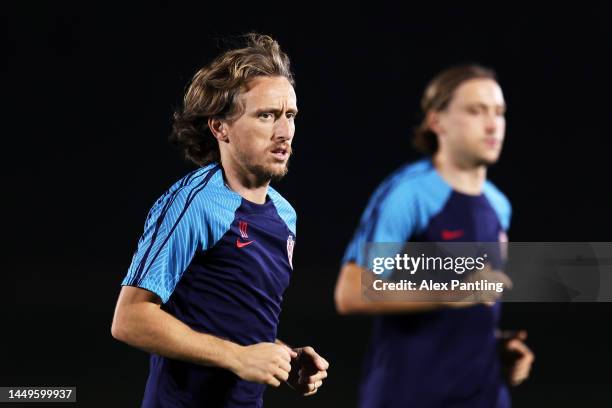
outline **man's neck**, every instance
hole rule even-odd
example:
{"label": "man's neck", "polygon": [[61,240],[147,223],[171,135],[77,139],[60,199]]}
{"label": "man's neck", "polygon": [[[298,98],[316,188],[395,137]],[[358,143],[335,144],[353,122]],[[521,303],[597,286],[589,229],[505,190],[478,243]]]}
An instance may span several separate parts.
{"label": "man's neck", "polygon": [[226,166],[222,165],[225,181],[229,188],[247,200],[257,204],[265,204],[269,183],[269,181],[262,182],[253,174],[249,173],[244,169],[239,169],[232,165]]}
{"label": "man's neck", "polygon": [[476,165],[456,159],[439,152],[433,156],[433,163],[440,176],[455,190],[462,193],[470,195],[478,195],[482,193],[483,186],[486,179],[487,169],[485,165]]}

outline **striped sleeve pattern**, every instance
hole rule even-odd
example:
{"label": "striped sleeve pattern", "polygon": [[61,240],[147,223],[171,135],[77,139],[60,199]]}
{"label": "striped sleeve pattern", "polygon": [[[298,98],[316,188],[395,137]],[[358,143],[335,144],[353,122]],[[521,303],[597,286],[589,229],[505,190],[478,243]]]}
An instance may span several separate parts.
{"label": "striped sleeve pattern", "polygon": [[[196,251],[209,248],[215,236],[221,236],[223,227],[220,223],[209,223],[209,214],[214,213],[209,207],[216,204],[203,198],[211,180],[219,168],[214,166],[207,166],[188,175],[174,185],[153,205],[146,220],[144,233],[140,239],[130,267],[122,285],[135,286],[149,290],[157,294],[165,304],[169,298]],[[211,228],[220,230],[210,234]]]}

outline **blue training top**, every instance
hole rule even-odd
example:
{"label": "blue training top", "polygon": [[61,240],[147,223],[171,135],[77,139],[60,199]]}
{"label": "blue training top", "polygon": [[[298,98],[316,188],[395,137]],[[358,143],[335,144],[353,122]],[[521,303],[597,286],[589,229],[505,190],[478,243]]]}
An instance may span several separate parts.
{"label": "blue training top", "polygon": [[[147,218],[144,231],[128,272],[122,284],[146,289],[158,295],[163,303],[162,308],[195,330],[229,340],[242,345],[275,341],[283,293],[288,285],[292,269],[291,261],[295,239],[296,213],[289,203],[270,187],[266,203],[259,205],[246,200],[226,186],[221,168],[218,164],[211,164],[189,174],[177,182],[154,204]],[[143,407],[209,407],[262,407],[265,385],[244,381],[227,370],[202,366],[174,360],[153,354],[143,402]]]}
{"label": "blue training top", "polygon": [[[509,396],[501,378],[495,333],[498,324],[501,306],[498,302],[493,308],[483,305],[457,309],[446,309],[423,313],[396,315],[381,315],[374,318],[372,340],[365,359],[359,405],[364,408],[421,407],[505,407],[510,405]],[[486,181],[482,194],[474,196],[454,191],[439,175],[430,160],[423,160],[399,169],[384,181],[374,193],[362,217],[358,228],[344,255],[343,262],[355,262],[365,268],[364,249],[366,243],[399,243],[411,241],[441,242],[446,241],[481,242],[497,242],[509,226],[511,207],[505,196],[490,182]]]}

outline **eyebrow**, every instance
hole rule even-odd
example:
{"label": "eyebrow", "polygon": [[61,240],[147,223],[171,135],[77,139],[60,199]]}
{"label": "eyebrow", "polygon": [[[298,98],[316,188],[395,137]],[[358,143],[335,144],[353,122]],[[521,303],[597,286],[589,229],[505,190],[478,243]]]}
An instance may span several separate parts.
{"label": "eyebrow", "polygon": [[[473,103],[467,103],[466,106],[469,107],[483,107],[488,109],[488,105],[484,103],[480,102],[475,102]],[[504,110],[507,110],[507,106],[504,102],[504,104],[498,105],[494,105],[495,110],[496,109],[501,108]]]}
{"label": "eyebrow", "polygon": [[[258,114],[268,112],[272,112],[276,114],[280,114],[283,110],[281,109],[270,107],[267,108],[261,108],[256,110],[255,113]],[[298,109],[288,108],[287,111],[296,114],[298,113]]]}

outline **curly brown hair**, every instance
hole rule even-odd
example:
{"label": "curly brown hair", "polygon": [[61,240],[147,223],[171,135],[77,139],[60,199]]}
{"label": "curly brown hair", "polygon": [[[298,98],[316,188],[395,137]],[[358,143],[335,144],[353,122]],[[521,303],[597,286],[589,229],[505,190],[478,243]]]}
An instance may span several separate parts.
{"label": "curly brown hair", "polygon": [[475,64],[468,64],[449,68],[441,72],[432,79],[427,86],[423,94],[421,101],[421,108],[423,116],[421,124],[415,129],[413,143],[416,149],[425,154],[430,155],[435,154],[438,148],[438,142],[436,134],[430,129],[427,120],[427,114],[431,111],[439,112],[447,108],[454,95],[455,90],[464,82],[471,79],[491,79],[497,81],[497,77],[494,70]]}
{"label": "curly brown hair", "polygon": [[293,74],[290,69],[290,60],[274,39],[268,36],[250,32],[242,37],[246,44],[242,47],[229,50],[220,55],[210,64],[202,68],[195,74],[188,87],[184,97],[183,106],[175,111],[172,132],[169,140],[181,149],[187,159],[200,166],[220,161],[220,154],[217,140],[213,136],[208,126],[208,119],[213,118],[228,120],[240,113],[242,108],[238,102],[238,97],[250,80],[258,76],[283,76],[294,86]]}

